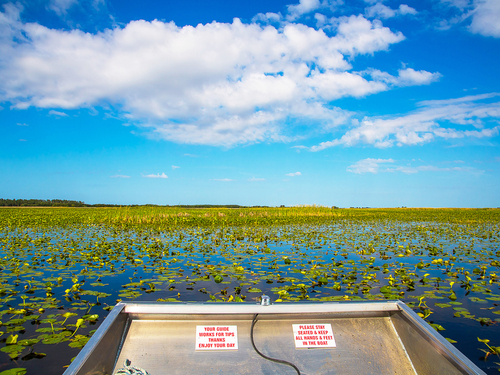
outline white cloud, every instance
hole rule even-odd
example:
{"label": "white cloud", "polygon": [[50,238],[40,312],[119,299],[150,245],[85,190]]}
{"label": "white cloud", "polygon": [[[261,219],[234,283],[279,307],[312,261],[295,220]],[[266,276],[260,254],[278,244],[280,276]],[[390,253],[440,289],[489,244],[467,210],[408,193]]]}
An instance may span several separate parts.
{"label": "white cloud", "polygon": [[474,9],[472,12],[472,21],[470,27],[470,31],[478,34],[500,38],[500,0],[474,0]]}
{"label": "white cloud", "polygon": [[169,177],[164,173],[156,173],[158,174],[154,174],[142,175],[142,177],[149,178],[157,178],[166,179]]}
{"label": "white cloud", "polygon": [[[382,51],[405,39],[401,33],[392,31],[377,20],[370,21],[361,16],[342,17],[332,20],[332,34],[296,22],[277,27],[241,23],[237,18],[231,24],[214,22],[205,25],[178,27],[174,23],[134,21],[124,27],[93,34],[75,30],[67,31],[50,29],[36,23],[22,23],[18,17],[19,10],[11,9],[0,14],[0,101],[10,102],[15,109],[32,107],[53,109],[74,109],[98,106],[118,108],[126,122],[141,126],[154,137],[182,143],[232,146],[245,143],[286,140],[284,128],[288,120],[307,122],[319,121],[326,126],[336,126],[351,115],[330,105],[330,101],[344,97],[361,97],[390,89],[401,84],[419,84],[431,82],[436,75],[423,71],[404,72],[395,78],[384,72],[372,76],[353,70],[350,62],[358,55]],[[302,2],[303,9],[313,9],[316,3]]]}
{"label": "white cloud", "polygon": [[257,178],[253,177],[249,179],[247,180],[249,181],[253,181],[251,182],[260,181],[265,181],[265,178]]}
{"label": "white cloud", "polygon": [[314,17],[316,21],[316,25],[318,28],[322,28],[328,22],[328,18],[324,15],[320,13],[315,13]]}
{"label": "white cloud", "polygon": [[439,24],[438,29],[446,30],[456,24],[460,24],[469,20],[471,21],[468,27],[469,31],[476,34],[498,38],[500,37],[500,1],[496,0],[441,0],[441,3],[450,7],[455,11],[455,15],[441,20]]}
{"label": "white cloud", "polygon": [[376,174],[379,170],[379,164],[388,163],[394,163],[394,159],[378,159],[368,158],[359,161],[354,164],[347,167],[347,171],[352,173],[359,174],[368,173],[372,173]]}
{"label": "white cloud", "polygon": [[376,4],[372,6],[365,9],[365,13],[367,17],[372,18],[376,18],[374,17],[385,19],[393,17],[396,15],[396,11],[386,6],[381,3],[376,3]]}
{"label": "white cloud", "polygon": [[122,175],[119,174],[110,176],[112,178],[130,178],[130,176],[126,175]]}
{"label": "white cloud", "polygon": [[24,123],[18,123],[15,125],[20,126],[26,127],[29,126],[28,124]]}
{"label": "white cloud", "polygon": [[179,169],[180,167],[181,166],[177,166],[173,165],[171,166],[172,170]]}
{"label": "white cloud", "polygon": [[74,5],[78,3],[78,0],[50,0],[48,6],[47,4],[47,9],[54,11],[57,15],[61,16],[66,14],[69,9]]}
{"label": "white cloud", "polygon": [[252,18],[252,22],[259,22],[267,24],[278,23],[282,22],[282,18],[281,14],[270,12],[264,14],[263,13],[259,13],[255,16]]}
{"label": "white cloud", "polygon": [[453,105],[488,99],[494,98],[500,96],[500,93],[489,93],[485,94],[472,95],[459,98],[439,100],[432,100],[422,101],[418,103],[419,106],[424,107],[440,107],[449,105]]}
{"label": "white cloud", "polygon": [[332,38],[337,44],[339,52],[349,55],[364,54],[372,54],[377,51],[387,50],[390,44],[397,43],[405,39],[401,32],[394,33],[387,28],[378,20],[369,21],[360,15],[356,16],[353,15],[349,17],[341,17],[336,20],[338,24],[336,37]]}
{"label": "white cloud", "polygon": [[429,84],[439,79],[441,75],[438,73],[432,73],[425,71],[416,71],[411,68],[406,68],[408,69],[399,70],[397,85],[401,86],[420,85],[424,85]]}
{"label": "white cloud", "polygon": [[409,14],[414,15],[418,13],[415,9],[405,4],[401,4],[398,9],[398,13],[402,15],[406,15]]}
{"label": "white cloud", "polygon": [[[347,167],[346,171],[357,174],[371,173],[376,174],[380,172],[399,172],[407,174],[414,174],[420,172],[467,172],[479,174],[485,173],[483,172],[485,171],[470,167],[440,167],[429,165],[424,165],[413,167],[409,165],[403,166],[392,166],[396,161],[392,159],[378,159],[369,158],[360,160],[354,164]],[[386,166],[388,162],[390,166]]]}
{"label": "white cloud", "polygon": [[402,15],[407,15],[409,14],[414,15],[418,12],[413,8],[405,4],[401,4],[398,9],[393,9],[379,2],[374,5],[365,9],[365,15],[369,18],[377,18],[386,19]]}
{"label": "white cloud", "polygon": [[294,20],[305,14],[309,13],[321,7],[321,4],[319,0],[299,0],[299,4],[293,5],[287,5],[288,13],[287,19]]}
{"label": "white cloud", "polygon": [[233,181],[233,180],[228,178],[224,178],[222,179],[211,179],[214,181],[229,182]]}
{"label": "white cloud", "polygon": [[19,139],[19,141],[23,142],[27,142],[27,140],[25,139]]}
{"label": "white cloud", "polygon": [[50,115],[62,117],[68,117],[68,115],[66,113],[58,111],[52,110],[50,110],[48,114]]}
{"label": "white cloud", "polygon": [[398,70],[398,76],[393,76],[385,72],[382,72],[378,70],[368,70],[366,73],[370,75],[376,82],[383,83],[386,85],[395,87],[402,86],[427,85],[438,80],[442,76],[438,73],[432,73],[425,71],[416,71],[411,68],[407,68]]}
{"label": "white cloud", "polygon": [[292,173],[284,174],[287,176],[293,177],[296,176],[301,176],[301,172],[296,172]]}
{"label": "white cloud", "polygon": [[[7,22],[9,22],[9,20],[16,20],[16,21],[20,19],[20,15],[24,9],[24,7],[18,2],[14,3],[8,2],[10,3],[3,4],[4,12],[3,14],[0,14],[0,19],[4,18],[5,17]],[[5,23],[5,20],[1,20],[4,21]]]}
{"label": "white cloud", "polygon": [[[318,151],[338,145],[351,146],[361,143],[373,145],[380,148],[405,145],[416,145],[425,143],[437,138],[447,139],[462,138],[479,138],[492,137],[499,134],[500,125],[486,127],[485,120],[497,124],[500,117],[500,102],[492,103],[474,103],[487,97],[491,98],[498,94],[489,94],[442,101],[426,101],[419,104],[422,108],[404,116],[366,117],[359,121],[354,119],[352,129],[346,132],[341,138],[319,144],[311,148],[312,151]],[[476,130],[466,129],[473,126]]]}

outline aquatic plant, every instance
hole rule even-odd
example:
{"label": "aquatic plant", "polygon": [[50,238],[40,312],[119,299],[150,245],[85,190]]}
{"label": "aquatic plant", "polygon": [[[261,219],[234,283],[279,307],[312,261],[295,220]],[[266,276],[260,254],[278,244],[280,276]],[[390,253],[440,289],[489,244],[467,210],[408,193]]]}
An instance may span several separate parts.
{"label": "aquatic plant", "polygon": [[276,304],[302,300],[324,301],[400,299],[404,301],[481,367],[482,363],[474,352],[477,346],[476,331],[495,337],[500,335],[500,261],[500,210],[440,209],[333,209],[322,207],[219,209],[144,208],[38,208],[1,208],[0,216],[0,362],[13,371],[22,368],[43,375],[44,362],[64,368],[85,344],[116,302],[121,300],[188,301],[256,301],[262,293],[270,295]]}

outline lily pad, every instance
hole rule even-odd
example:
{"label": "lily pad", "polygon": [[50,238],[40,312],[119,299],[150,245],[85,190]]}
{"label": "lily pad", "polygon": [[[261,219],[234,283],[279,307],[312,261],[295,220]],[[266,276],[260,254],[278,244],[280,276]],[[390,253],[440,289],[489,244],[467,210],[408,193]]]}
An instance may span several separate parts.
{"label": "lily pad", "polygon": [[257,288],[249,288],[248,291],[250,293],[262,293],[262,290]]}
{"label": "lily pad", "polygon": [[25,375],[27,371],[27,369],[25,368],[13,368],[11,369],[5,370],[1,372],[0,371],[0,375]]}

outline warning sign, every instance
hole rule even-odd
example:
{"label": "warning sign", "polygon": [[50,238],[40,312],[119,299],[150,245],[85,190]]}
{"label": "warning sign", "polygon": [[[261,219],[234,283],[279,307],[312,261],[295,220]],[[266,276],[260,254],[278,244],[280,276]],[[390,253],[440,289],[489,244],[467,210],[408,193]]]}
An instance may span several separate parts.
{"label": "warning sign", "polygon": [[196,350],[238,350],[237,330],[237,326],[196,326]]}
{"label": "warning sign", "polygon": [[295,344],[295,348],[327,348],[336,347],[335,339],[334,338],[332,329],[331,324],[293,324],[293,329]]}

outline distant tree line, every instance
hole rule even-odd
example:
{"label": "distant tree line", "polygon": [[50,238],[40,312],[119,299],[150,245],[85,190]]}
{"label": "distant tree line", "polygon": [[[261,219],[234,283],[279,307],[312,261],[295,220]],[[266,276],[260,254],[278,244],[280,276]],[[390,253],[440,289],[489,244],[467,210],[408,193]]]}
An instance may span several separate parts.
{"label": "distant tree line", "polygon": [[0,199],[0,206],[29,207],[37,206],[46,207],[84,207],[88,206],[84,202],[78,201],[64,200],[56,199],[52,200],[30,199]]}
{"label": "distant tree line", "polygon": [[[64,200],[56,199],[51,200],[33,199],[4,199],[0,198],[0,206],[19,207],[173,207],[190,209],[188,208],[246,208],[250,206],[232,205],[216,205],[206,204],[184,205],[158,205],[154,204],[136,205],[127,205],[105,204],[87,204],[81,201]],[[251,206],[255,208],[265,208],[270,206]]]}

